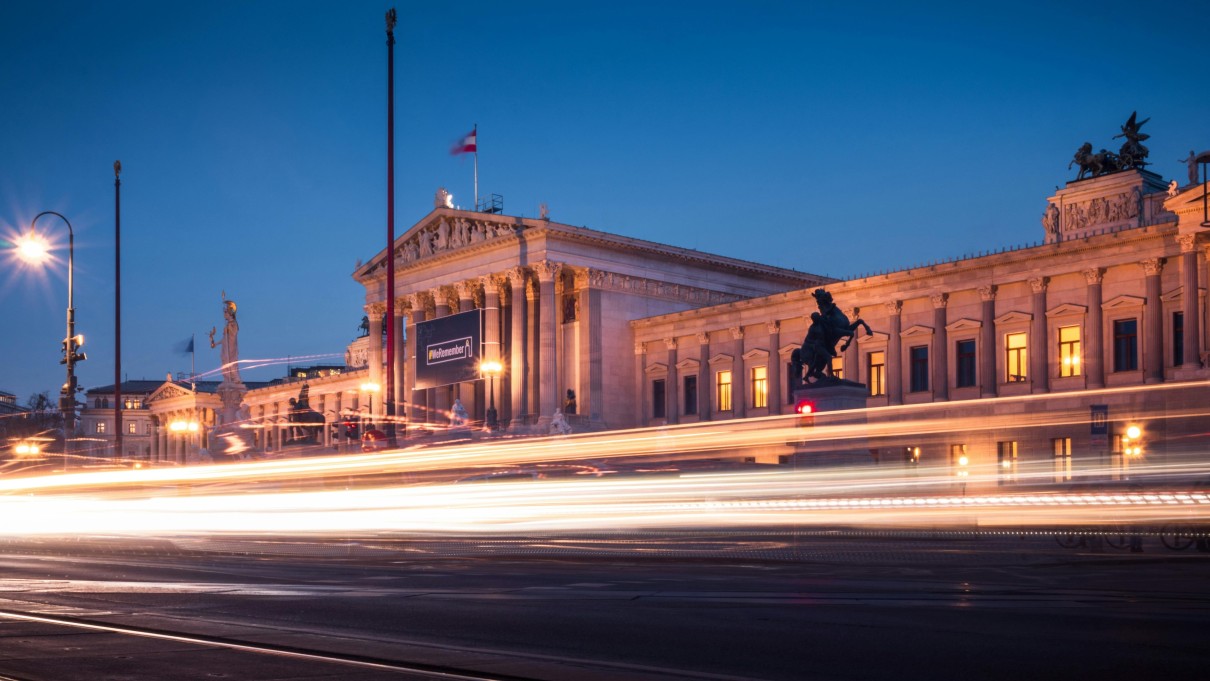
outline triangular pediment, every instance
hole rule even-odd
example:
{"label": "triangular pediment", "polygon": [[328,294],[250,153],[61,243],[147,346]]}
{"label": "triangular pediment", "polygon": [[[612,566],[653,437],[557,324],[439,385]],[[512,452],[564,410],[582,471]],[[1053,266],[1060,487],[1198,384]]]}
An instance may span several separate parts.
{"label": "triangular pediment", "polygon": [[890,336],[886,332],[875,331],[871,334],[865,335],[858,339],[859,347],[868,344],[888,343]]}
{"label": "triangular pediment", "polygon": [[[1164,302],[1175,302],[1183,299],[1183,286],[1180,286],[1169,291],[1161,296],[1161,300]],[[1198,290],[1199,298],[1206,296],[1206,288],[1199,288]]]}
{"label": "triangular pediment", "polygon": [[735,362],[733,356],[719,353],[711,357],[708,361],[709,365],[728,364]]}
{"label": "triangular pediment", "polygon": [[[436,208],[395,240],[394,249],[397,267],[404,267],[432,258],[440,257],[469,247],[482,246],[502,239],[515,237],[516,231],[528,227],[523,220],[493,213],[483,213],[447,208]],[[381,270],[385,263],[384,251],[379,251],[371,261],[357,270],[354,277],[360,279]]]}
{"label": "triangular pediment", "polygon": [[789,356],[793,351],[801,348],[801,344],[786,344],[781,346],[778,350],[779,356]]}
{"label": "triangular pediment", "polygon": [[1047,317],[1073,316],[1078,315],[1083,315],[1088,311],[1086,306],[1070,303],[1064,303],[1051,309],[1046,312]]}
{"label": "triangular pediment", "polygon": [[963,331],[976,330],[982,327],[982,323],[981,321],[968,318],[962,318],[946,325],[946,329],[951,332],[958,331]]}
{"label": "triangular pediment", "polygon": [[1010,324],[1028,322],[1032,320],[1033,316],[1032,314],[1019,311],[1010,311],[994,319],[995,324],[1000,325],[1006,325]]}
{"label": "triangular pediment", "polygon": [[145,401],[149,403],[183,397],[188,397],[194,395],[193,392],[173,382],[166,382],[154,391]]}
{"label": "triangular pediment", "polygon": [[920,336],[927,336],[933,334],[933,328],[931,327],[920,325],[914,325],[900,333],[901,337],[906,338]]}
{"label": "triangular pediment", "polygon": [[1129,308],[1142,307],[1145,303],[1145,298],[1137,296],[1127,295],[1120,295],[1102,304],[1102,309],[1105,310]]}
{"label": "triangular pediment", "polygon": [[644,370],[646,374],[668,374],[668,364],[658,362],[647,366]]}
{"label": "triangular pediment", "polygon": [[762,359],[766,361],[770,353],[766,350],[762,349],[755,349],[745,352],[742,356],[745,361]]}
{"label": "triangular pediment", "polygon": [[694,358],[690,358],[679,361],[675,366],[679,371],[684,372],[695,371],[699,369],[701,364],[699,360]]}

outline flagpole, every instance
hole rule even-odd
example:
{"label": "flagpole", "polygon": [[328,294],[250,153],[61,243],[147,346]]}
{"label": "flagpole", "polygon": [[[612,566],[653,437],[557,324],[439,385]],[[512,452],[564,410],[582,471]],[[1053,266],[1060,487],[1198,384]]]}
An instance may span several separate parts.
{"label": "flagpole", "polygon": [[478,211],[478,178],[477,161],[478,157],[477,148],[477,122],[473,129],[473,136],[475,140],[474,163],[474,209]]}
{"label": "flagpole", "polygon": [[195,337],[195,333],[191,335],[191,341],[190,345],[191,357],[191,370],[190,374],[191,382],[196,373],[195,364],[196,352]]}

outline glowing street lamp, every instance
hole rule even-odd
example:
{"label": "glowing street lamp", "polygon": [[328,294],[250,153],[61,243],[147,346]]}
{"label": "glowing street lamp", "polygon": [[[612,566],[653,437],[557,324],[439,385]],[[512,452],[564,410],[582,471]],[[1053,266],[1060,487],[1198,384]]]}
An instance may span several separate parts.
{"label": "glowing street lamp", "polygon": [[1140,442],[1142,434],[1141,428],[1137,425],[1132,424],[1126,427],[1125,433],[1122,438],[1122,450],[1125,455],[1129,457],[1139,457],[1142,453],[1142,448]]}
{"label": "glowing street lamp", "polygon": [[74,285],[74,232],[69,221],[62,215],[53,211],[45,211],[35,216],[31,222],[29,233],[17,239],[17,253],[25,262],[36,263],[44,261],[48,254],[48,246],[46,241],[36,233],[35,226],[39,218],[45,215],[53,215],[59,217],[67,226],[69,238],[68,247],[68,292],[66,318],[66,334],[62,344],[64,357],[59,362],[66,365],[66,380],[61,389],[60,406],[63,417],[64,439],[64,465],[66,469],[69,434],[74,431],[75,413],[75,396],[77,385],[74,369],[77,362],[86,360],[86,355],[78,351],[84,341],[83,336],[75,334]]}
{"label": "glowing street lamp", "polygon": [[365,382],[360,385],[360,389],[363,393],[367,393],[369,396],[366,407],[368,419],[362,432],[367,431],[373,427],[373,405],[376,398],[376,394],[381,390],[381,386],[377,383],[371,382]]}
{"label": "glowing street lamp", "polygon": [[486,413],[486,426],[489,431],[495,431],[498,427],[498,416],[494,400],[494,381],[496,376],[501,374],[503,370],[503,366],[500,361],[492,360],[481,362],[479,367],[481,372],[489,377],[489,406]]}

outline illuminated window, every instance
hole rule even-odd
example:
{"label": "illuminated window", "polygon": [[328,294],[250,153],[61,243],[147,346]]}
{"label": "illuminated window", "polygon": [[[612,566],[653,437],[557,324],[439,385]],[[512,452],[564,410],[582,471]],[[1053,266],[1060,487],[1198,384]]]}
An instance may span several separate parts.
{"label": "illuminated window", "polygon": [[1000,485],[1011,484],[1017,482],[1018,448],[1018,443],[1015,441],[1002,441],[997,443],[998,483]]}
{"label": "illuminated window", "polygon": [[1132,371],[1137,369],[1137,350],[1138,346],[1137,331],[1137,319],[1127,319],[1125,320],[1117,320],[1113,322],[1114,360],[1114,372]]}
{"label": "illuminated window", "polygon": [[1184,346],[1184,321],[1183,312],[1174,312],[1172,316],[1172,346],[1173,366],[1179,366],[1183,365]]}
{"label": "illuminated window", "polygon": [[1081,342],[1079,326],[1069,326],[1058,328],[1059,342],[1060,376],[1065,377],[1077,376],[1081,375]]}
{"label": "illuminated window", "polygon": [[96,423],[96,433],[100,434],[104,434],[106,431],[106,424],[103,420]]}
{"label": "illuminated window", "polygon": [[137,434],[137,424],[132,422],[127,424],[128,432],[130,434]]}
{"label": "illuminated window", "polygon": [[1054,438],[1052,442],[1054,457],[1054,478],[1055,482],[1071,481],[1072,477],[1072,442],[1071,438]]}
{"label": "illuminated window", "polygon": [[976,340],[971,339],[956,341],[956,388],[971,387],[976,386]]}
{"label": "illuminated window", "polygon": [[666,384],[665,379],[656,379],[652,381],[652,414],[653,418],[665,418],[666,414]]}
{"label": "illuminated window", "polygon": [[752,405],[755,408],[762,408],[768,406],[767,366],[758,366],[751,369],[751,383]]}
{"label": "illuminated window", "polygon": [[929,390],[929,369],[928,346],[916,346],[909,349],[910,373],[910,392],[923,392]]}
{"label": "illuminated window", "polygon": [[966,444],[952,444],[950,447],[950,463],[951,469],[956,477],[963,478],[968,477],[969,471],[969,459]]}
{"label": "illuminated window", "polygon": [[1006,382],[1024,382],[1027,378],[1027,333],[1019,333],[1007,334],[1005,339],[1006,355]]}
{"label": "illuminated window", "polygon": [[867,359],[870,395],[874,396],[886,395],[886,376],[885,351],[868,352]]}
{"label": "illuminated window", "polygon": [[831,364],[831,371],[833,376],[838,379],[844,379],[844,360],[843,356],[839,356],[832,359]]}
{"label": "illuminated window", "polygon": [[732,396],[731,392],[732,384],[732,375],[730,370],[720,371],[716,373],[716,409],[719,411],[732,411]]}
{"label": "illuminated window", "polygon": [[697,396],[698,387],[696,374],[683,377],[683,402],[685,414],[697,414],[698,410],[697,401]]}

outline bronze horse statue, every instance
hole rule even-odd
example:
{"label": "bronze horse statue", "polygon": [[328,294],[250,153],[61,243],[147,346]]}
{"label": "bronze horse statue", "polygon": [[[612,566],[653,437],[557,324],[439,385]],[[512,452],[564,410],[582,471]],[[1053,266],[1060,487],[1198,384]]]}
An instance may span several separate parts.
{"label": "bronze horse statue", "polygon": [[323,415],[310,409],[309,402],[309,385],[304,382],[297,399],[293,398],[289,400],[291,407],[288,413],[288,421],[293,424],[289,430],[288,442],[292,444],[317,444],[324,420]]}
{"label": "bronze horse statue", "polygon": [[[845,352],[856,337],[856,331],[860,328],[864,328],[867,335],[872,335],[872,329],[860,318],[852,321],[836,306],[830,293],[821,288],[812,292],[820,311],[811,314],[812,321],[802,346],[791,354],[794,376],[798,380],[805,382],[817,382],[826,378],[836,380],[831,368],[831,359],[839,354],[836,349],[837,343],[844,339],[844,344],[840,347],[839,352]],[[803,374],[804,366],[807,371]]]}

